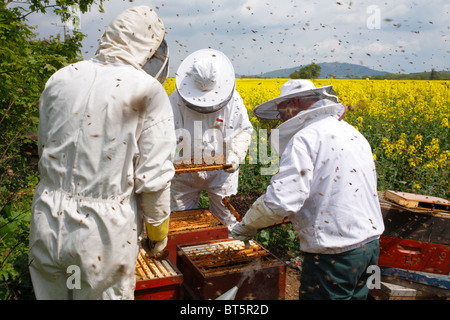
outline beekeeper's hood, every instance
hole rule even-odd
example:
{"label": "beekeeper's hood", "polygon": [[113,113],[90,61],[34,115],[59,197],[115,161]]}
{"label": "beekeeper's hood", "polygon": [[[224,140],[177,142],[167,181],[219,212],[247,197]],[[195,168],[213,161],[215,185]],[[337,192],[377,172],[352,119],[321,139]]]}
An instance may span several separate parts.
{"label": "beekeeper's hood", "polygon": [[253,114],[259,118],[264,119],[279,119],[279,113],[277,105],[292,98],[297,97],[300,99],[313,96],[322,99],[327,99],[337,103],[338,99],[332,85],[316,88],[312,81],[300,79],[302,80],[291,80],[286,82],[281,88],[280,96],[276,98],[263,103],[253,110]]}
{"label": "beekeeper's hood", "polygon": [[201,49],[191,54],[183,60],[176,73],[176,87],[179,94],[186,106],[200,113],[210,113],[215,112],[221,109],[229,102],[233,95],[235,87],[235,74],[233,66],[231,62],[226,55],[219,51],[212,49]]}
{"label": "beekeeper's hood", "polygon": [[147,6],[135,6],[124,11],[114,18],[107,27],[99,42],[99,48],[96,55],[97,59],[102,61],[109,62],[125,61],[137,69],[142,69],[163,83],[167,77],[168,73],[168,61],[169,53],[167,44],[164,39],[165,31],[163,23],[158,17],[155,11]]}

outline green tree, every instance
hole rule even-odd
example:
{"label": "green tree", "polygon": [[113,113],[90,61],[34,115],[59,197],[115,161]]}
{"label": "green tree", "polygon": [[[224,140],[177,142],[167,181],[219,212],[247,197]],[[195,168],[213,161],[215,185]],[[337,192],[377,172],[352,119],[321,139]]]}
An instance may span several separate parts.
{"label": "green tree", "polygon": [[438,78],[437,74],[438,76],[438,74],[433,67],[430,74],[430,80],[437,80]]}
{"label": "green tree", "polygon": [[28,25],[26,18],[33,13],[44,13],[51,8],[64,21],[70,18],[68,7],[77,4],[82,12],[86,12],[96,0],[73,0],[39,1],[35,0],[13,1],[0,0],[0,130],[1,134],[0,145],[0,299],[23,299],[32,297],[31,284],[28,273],[28,242],[31,200],[34,188],[38,180],[38,174],[31,164],[33,150],[36,150],[36,141],[30,138],[30,133],[36,132],[38,124],[38,100],[47,80],[54,72],[68,64],[81,59],[81,41],[85,35],[76,31],[63,39],[59,36],[52,36],[48,39],[39,39],[34,32],[34,28]]}
{"label": "green tree", "polygon": [[290,78],[295,79],[315,79],[319,77],[320,75],[321,70],[321,66],[318,65],[314,63],[312,63],[309,65],[304,67],[299,70],[295,71],[294,72],[290,74]]}

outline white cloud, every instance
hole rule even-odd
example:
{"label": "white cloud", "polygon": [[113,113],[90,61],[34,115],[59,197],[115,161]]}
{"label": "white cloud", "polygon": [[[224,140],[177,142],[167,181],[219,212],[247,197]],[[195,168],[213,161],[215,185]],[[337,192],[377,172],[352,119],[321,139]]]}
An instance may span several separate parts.
{"label": "white cloud", "polygon": [[[195,50],[205,47],[211,47],[224,51],[232,60],[237,73],[246,75],[263,73],[281,68],[289,68],[314,62],[328,62],[335,61],[361,64],[390,72],[418,72],[434,68],[441,70],[449,67],[447,61],[450,50],[449,25],[450,6],[446,0],[416,0],[412,2],[408,0],[386,0],[382,2],[370,0],[325,0],[317,1],[279,0],[198,0],[187,1],[173,0],[163,0],[151,1],[145,0],[123,1],[112,0],[104,2],[105,13],[100,13],[95,6],[91,12],[82,16],[81,23],[81,31],[87,34],[84,44],[83,52],[86,58],[92,56],[97,47],[97,40],[110,20],[124,9],[136,5],[149,5],[155,8],[166,26],[171,55],[170,61],[173,75],[182,59]],[[32,19],[38,23],[43,35],[62,31],[49,23],[53,18],[48,13]],[[371,30],[367,26],[368,13],[367,8],[372,5],[378,6],[380,14],[380,28]]]}

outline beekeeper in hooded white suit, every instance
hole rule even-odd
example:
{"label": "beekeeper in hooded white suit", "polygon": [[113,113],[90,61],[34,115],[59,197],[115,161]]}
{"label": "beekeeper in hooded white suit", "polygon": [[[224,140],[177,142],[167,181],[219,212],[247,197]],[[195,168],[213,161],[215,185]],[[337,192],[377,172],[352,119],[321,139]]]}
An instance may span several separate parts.
{"label": "beekeeper in hooded white suit", "polygon": [[[144,222],[156,252],[165,246],[170,210],[170,182],[174,174],[173,161],[176,143],[172,111],[168,97],[162,85],[156,78],[163,79],[167,73],[167,47],[164,41],[164,25],[151,8],[141,5],[126,10],[113,19],[100,40],[99,50],[93,59],[69,65],[55,73],[48,81],[40,99],[39,146],[41,179],[36,189],[32,207],[30,242],[30,272],[37,299],[134,299],[135,269],[138,250],[138,237]],[[154,73],[149,75],[144,69]]]}
{"label": "beekeeper in hooded white suit", "polygon": [[300,247],[305,254],[304,258],[300,292],[300,299],[331,299],[366,298],[368,291],[364,281],[368,279],[367,266],[377,263],[379,245],[378,240],[384,229],[384,225],[377,192],[377,177],[371,148],[364,136],[353,127],[343,120],[346,109],[345,105],[338,102],[331,85],[317,88],[310,80],[291,80],[282,85],[280,96],[258,106],[253,112],[257,117],[265,119],[280,119],[284,121],[277,129],[279,133],[279,143],[273,145],[281,156],[279,172],[273,176],[265,194],[255,201],[242,220],[232,231],[233,237],[239,240],[248,241],[261,229],[272,225],[286,217],[290,219],[300,241]]}
{"label": "beekeeper in hooded white suit", "polygon": [[237,223],[236,218],[222,202],[223,198],[238,193],[239,164],[244,162],[250,144],[253,128],[249,120],[246,108],[241,97],[235,87],[236,83],[234,69],[231,62],[222,52],[212,49],[201,49],[191,54],[183,60],[176,73],[176,90],[171,94],[170,99],[173,108],[175,125],[177,134],[177,146],[176,161],[198,164],[203,163],[225,163],[232,166],[224,170],[206,171],[180,174],[175,176],[172,185],[172,211],[187,210],[197,208],[200,194],[203,189],[207,192],[210,204],[210,210],[231,230],[232,226]]}

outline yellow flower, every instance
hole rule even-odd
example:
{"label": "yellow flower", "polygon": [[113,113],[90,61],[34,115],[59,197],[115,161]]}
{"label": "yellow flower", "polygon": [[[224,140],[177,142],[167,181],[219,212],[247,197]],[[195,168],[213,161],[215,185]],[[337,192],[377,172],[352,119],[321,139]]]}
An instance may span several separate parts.
{"label": "yellow flower", "polygon": [[429,171],[438,170],[439,168],[439,166],[437,162],[435,161],[431,161],[427,163],[422,167],[426,170],[431,170]]}
{"label": "yellow flower", "polygon": [[442,168],[445,168],[449,166],[450,164],[450,160],[449,162],[450,156],[450,150],[447,150],[440,154],[437,160],[438,166]]}
{"label": "yellow flower", "polygon": [[421,134],[417,134],[414,139],[414,145],[418,147],[419,146],[421,146],[423,140],[423,136]]}
{"label": "yellow flower", "polygon": [[[398,174],[397,178],[408,182],[408,188],[432,192],[448,185],[448,170],[450,170],[450,145],[447,138],[450,126],[448,112],[450,106],[449,101],[448,80],[440,81],[389,80],[319,79],[313,81],[316,87],[332,85],[340,101],[350,108],[344,119],[363,133],[374,149],[373,156],[380,177],[386,177],[384,181],[380,181],[380,187],[388,187],[392,177],[389,170],[395,170]],[[242,97],[254,130],[275,128],[280,121],[267,121],[255,117],[252,112],[255,107],[264,102],[279,96],[281,86],[291,79],[251,79],[237,78],[236,89]],[[257,146],[263,141],[256,136],[249,149],[250,162],[257,164]],[[175,79],[167,79],[164,87],[169,95],[175,90]],[[433,174],[432,180],[429,174]]]}
{"label": "yellow flower", "polygon": [[433,158],[438,154],[440,149],[439,146],[439,141],[437,138],[433,138],[430,145],[424,147],[424,154],[429,158]]}

